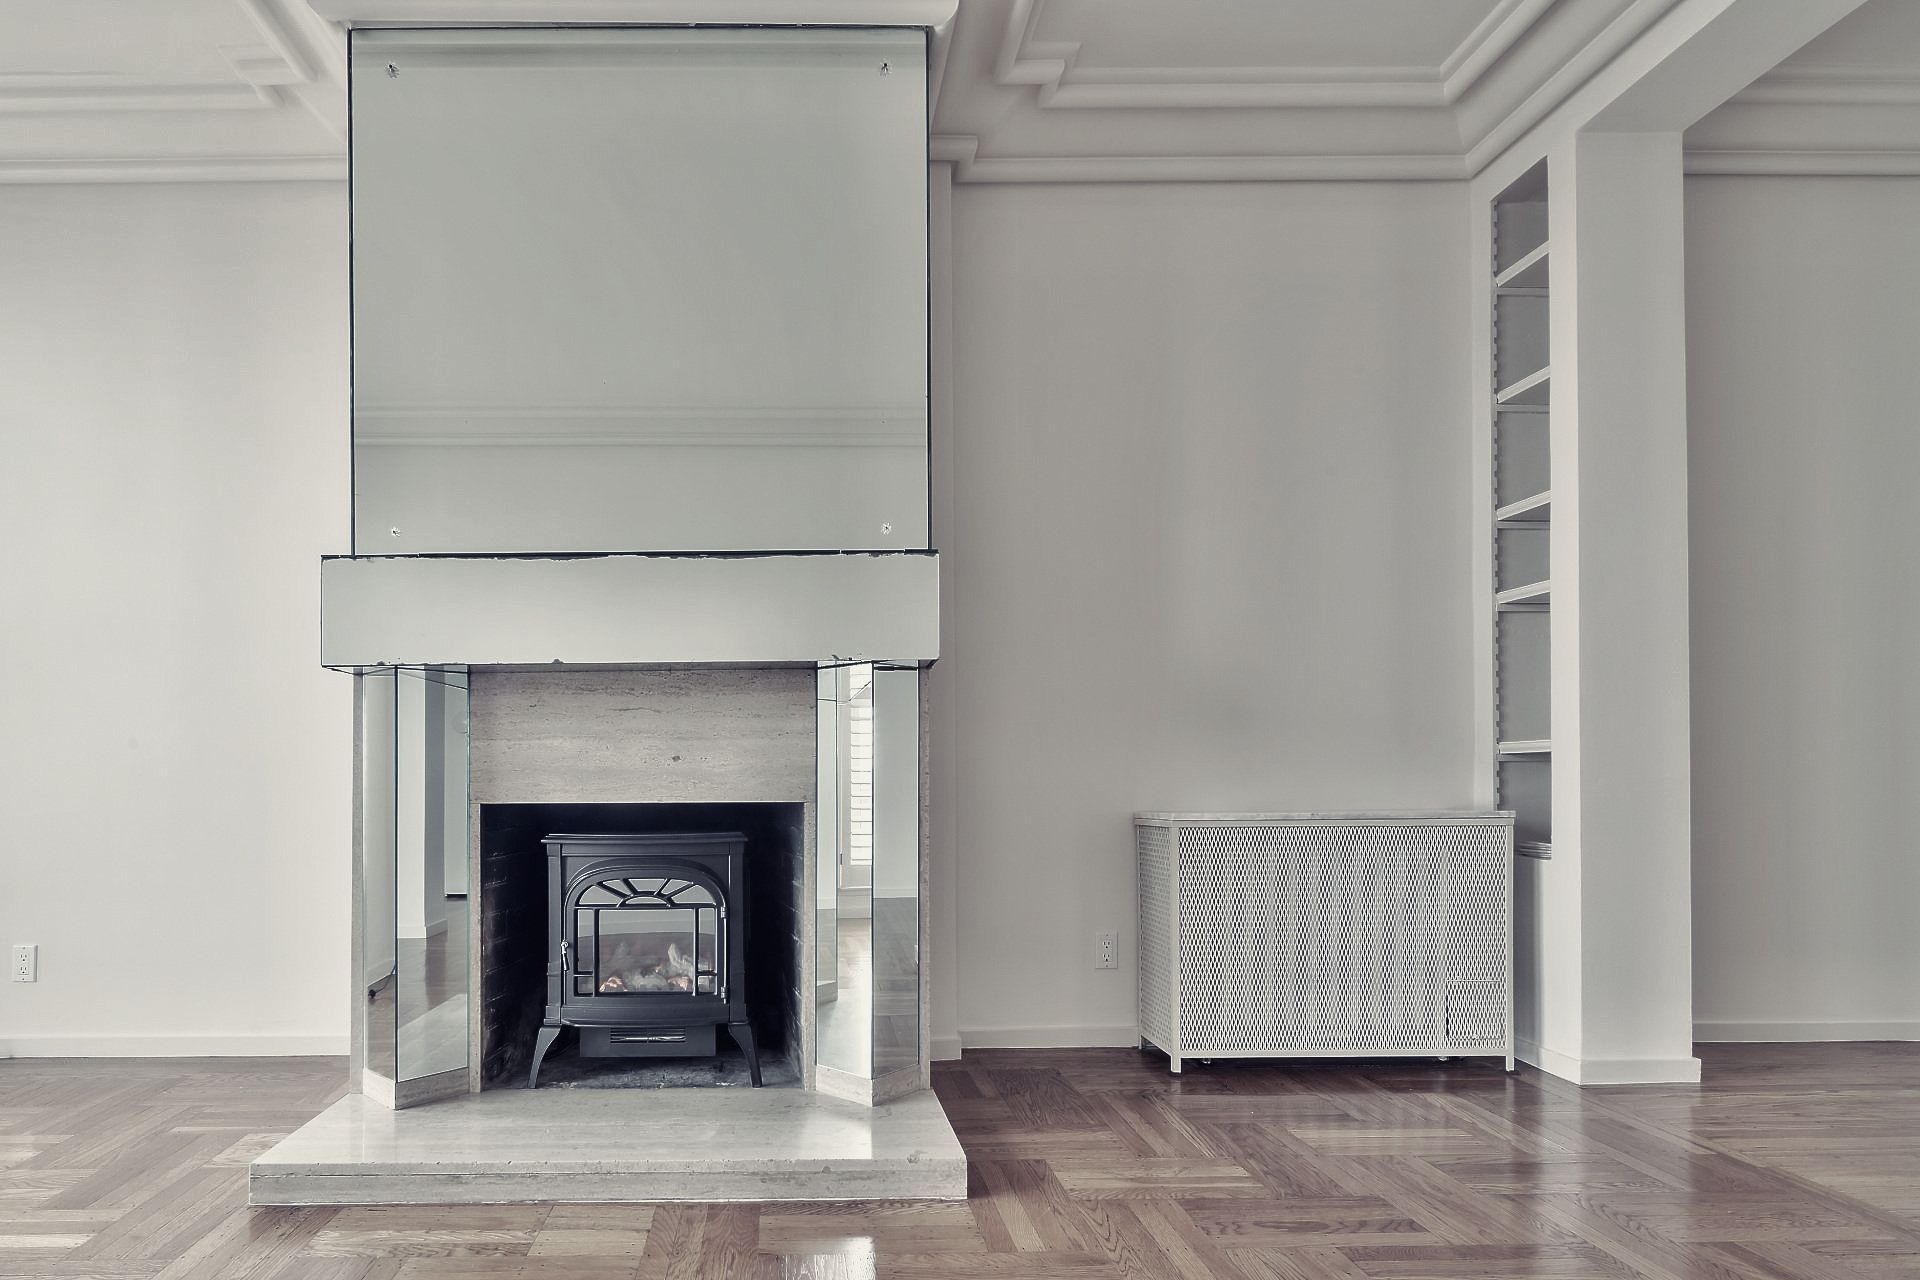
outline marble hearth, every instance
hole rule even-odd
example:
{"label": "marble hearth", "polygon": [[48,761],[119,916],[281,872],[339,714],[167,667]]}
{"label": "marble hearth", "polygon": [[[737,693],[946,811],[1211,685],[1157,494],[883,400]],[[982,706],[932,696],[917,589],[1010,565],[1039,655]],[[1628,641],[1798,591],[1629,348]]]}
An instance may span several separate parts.
{"label": "marble hearth", "polygon": [[652,1091],[589,1090],[493,1091],[406,1111],[392,1111],[358,1094],[345,1098],[252,1164],[250,1202],[280,1205],[439,1203],[965,1199],[966,1158],[937,1099],[925,1090],[873,1109],[800,1090],[683,1089]]}
{"label": "marble hearth", "polygon": [[[813,666],[723,667],[548,665],[468,668],[465,683],[467,894],[447,899],[452,917],[438,945],[465,961],[427,1016],[408,1022],[405,990],[398,998],[401,1033],[435,1020],[444,1043],[387,1078],[372,1012],[356,1030],[354,1072],[362,1087],[255,1161],[249,1193],[257,1204],[466,1203],[554,1200],[964,1198],[966,1158],[926,1080],[925,973],[864,993],[838,984],[817,935],[834,927],[833,893],[838,855],[821,856],[822,788],[834,785],[821,763],[823,674]],[[562,1069],[531,1091],[524,1078],[543,985],[545,881],[539,838],[549,830],[711,829],[747,831],[757,1032],[777,1062],[765,1088],[683,1086],[688,1078],[723,1080],[725,1072],[684,1069],[589,1079]],[[861,918],[846,921],[840,943],[881,933],[919,955],[917,899],[870,896]],[[882,1029],[864,1075],[836,1068],[843,1050],[819,1038],[835,1017]],[[354,972],[367,974],[374,943],[362,918]],[[377,710],[363,706],[359,738],[382,738]],[[906,803],[924,804],[924,779],[915,768]],[[830,826],[839,820],[831,794],[824,805]]]}

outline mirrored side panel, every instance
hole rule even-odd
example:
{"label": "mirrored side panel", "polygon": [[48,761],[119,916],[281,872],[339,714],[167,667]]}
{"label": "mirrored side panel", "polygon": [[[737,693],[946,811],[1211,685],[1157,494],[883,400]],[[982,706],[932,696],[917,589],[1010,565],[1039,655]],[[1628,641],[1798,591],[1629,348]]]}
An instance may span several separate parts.
{"label": "mirrored side panel", "polygon": [[921,870],[922,777],[919,670],[879,668],[873,673],[871,762],[872,810],[871,882],[871,957],[873,1000],[873,1072],[875,1079],[918,1066],[921,1051],[920,908]]}
{"label": "mirrored side panel", "polygon": [[[817,1018],[832,1017],[839,992],[838,873],[842,833],[842,805],[841,709],[837,668],[822,668],[817,672],[815,825],[816,859],[814,882],[815,930],[815,994]],[[816,1061],[836,1065],[827,1056],[816,1040]]]}
{"label": "mirrored side panel", "polygon": [[360,715],[359,808],[355,816],[359,854],[360,990],[364,995],[358,1011],[363,1020],[364,1065],[362,1087],[368,1095],[392,1104],[396,1077],[397,982],[396,919],[396,859],[397,675],[390,669],[355,676]]}
{"label": "mirrored side panel", "polygon": [[464,884],[468,845],[467,677],[464,670],[430,667],[400,669],[396,694],[395,822],[395,952],[396,1080],[401,1086],[398,1103],[426,1100],[424,1091],[404,1086],[457,1072],[447,1091],[464,1092],[469,1040],[470,922]]}
{"label": "mirrored side panel", "polygon": [[823,974],[832,973],[831,988],[818,1003],[817,1052],[819,1065],[864,1078],[872,1073],[872,841],[873,823],[872,718],[873,668],[869,663],[823,669],[820,674],[817,752],[821,765],[821,805],[817,871],[823,920],[822,934],[832,934],[831,955],[822,955]]}
{"label": "mirrored side panel", "polygon": [[439,552],[893,549],[928,547],[926,38],[919,29],[520,29],[351,32],[355,551],[362,555]]}

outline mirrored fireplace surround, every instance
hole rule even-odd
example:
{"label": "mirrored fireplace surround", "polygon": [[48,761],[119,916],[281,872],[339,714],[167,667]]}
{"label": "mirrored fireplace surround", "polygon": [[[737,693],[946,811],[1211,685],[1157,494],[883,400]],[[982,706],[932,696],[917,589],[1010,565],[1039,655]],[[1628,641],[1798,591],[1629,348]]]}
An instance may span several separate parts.
{"label": "mirrored fireplace surround", "polygon": [[931,544],[927,53],[953,11],[915,2],[892,27],[869,5],[786,27],[702,5],[693,25],[570,25],[562,3],[523,25],[480,21],[458,2],[396,25],[372,5],[349,19],[354,554],[322,561],[321,661],[356,678],[355,1069],[367,1097],[394,1107],[515,1087],[550,1005],[538,988],[572,962],[555,958],[541,840],[557,833],[741,835],[755,1032],[806,1089],[871,1104],[927,1084],[923,914],[926,777],[920,669],[938,656],[938,561]]}
{"label": "mirrored fireplace surround", "polygon": [[925,980],[921,970],[924,786],[919,670],[864,664],[765,667],[547,666],[382,668],[358,673],[358,934],[355,965],[365,996],[355,1044],[364,1092],[398,1107],[483,1089],[524,1087],[545,974],[545,879],[538,841],[552,831],[744,830],[749,837],[750,984],[756,1035],[789,1070],[772,1078],[859,1102],[878,1102],[926,1085]]}

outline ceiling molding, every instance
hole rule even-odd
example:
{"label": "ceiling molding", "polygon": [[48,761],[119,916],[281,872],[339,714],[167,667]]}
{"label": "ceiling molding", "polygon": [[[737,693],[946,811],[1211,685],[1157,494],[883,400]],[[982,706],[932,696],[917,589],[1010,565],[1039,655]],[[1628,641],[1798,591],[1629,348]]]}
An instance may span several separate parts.
{"label": "ceiling molding", "polygon": [[1321,155],[1169,156],[1054,156],[980,157],[978,138],[964,135],[936,135],[929,156],[936,163],[952,163],[954,182],[997,184],[1153,183],[1316,181],[1453,181],[1467,178],[1463,159],[1456,155]]}
{"label": "ceiling molding", "polygon": [[1920,149],[1879,151],[1835,149],[1811,150],[1688,150],[1683,156],[1685,172],[1691,176],[1860,177],[1920,177]]}
{"label": "ceiling molding", "polygon": [[1920,106],[1920,70],[1906,70],[1810,65],[1806,66],[1784,66],[1769,73],[1731,100],[1736,104],[1784,104],[1826,106]]}
{"label": "ceiling molding", "polygon": [[[1438,66],[1089,67],[1077,41],[1035,39],[1049,0],[712,0],[702,19],[936,24],[928,86],[937,122],[929,153],[961,182],[1006,183],[1456,180],[1475,174],[1598,79],[1687,0],[1499,0]],[[348,25],[684,21],[691,0],[231,0],[247,24],[217,23],[219,64],[197,59],[198,79],[60,74],[0,75],[0,182],[335,181],[345,177],[345,30]],[[1688,135],[1690,173],[1910,173],[1910,139],[1920,134],[1920,70],[1790,63],[1762,77]]]}
{"label": "ceiling molding", "polygon": [[[1549,116],[1685,0],[1501,0],[1438,67],[1253,68],[1088,68],[1077,42],[1037,39],[1048,0],[976,0],[962,8],[956,57],[972,57],[964,93],[952,88],[937,127],[948,135],[972,135],[971,155],[956,158],[956,181],[1440,180],[1471,176]],[[1106,112],[1049,110],[1057,107],[1108,108]],[[1116,119],[1122,109],[1140,123]]]}
{"label": "ceiling molding", "polygon": [[929,160],[934,163],[971,164],[977,155],[979,139],[971,135],[935,134],[929,138]]}
{"label": "ceiling molding", "polygon": [[[346,141],[346,61],[344,29],[322,20],[304,0],[237,0],[272,55],[272,60],[257,60],[251,64],[279,77],[271,82],[283,86],[343,148]],[[237,73],[246,69],[236,64]]]}
{"label": "ceiling molding", "polygon": [[1452,104],[1469,92],[1495,63],[1518,43],[1558,0],[1503,0],[1443,63],[1439,71],[1446,101]]}
{"label": "ceiling molding", "polygon": [[1566,57],[1530,92],[1505,110],[1498,112],[1489,127],[1466,148],[1466,168],[1475,175],[1557,110],[1618,56],[1630,47],[1685,0],[1635,0],[1616,16],[1596,36]]}
{"label": "ceiling molding", "polygon": [[953,21],[959,0],[307,0],[321,17],[346,27],[377,26],[439,27],[450,26],[590,24],[895,26],[941,28]]}
{"label": "ceiling molding", "polygon": [[[49,183],[337,180],[345,177],[344,35],[317,17],[302,0],[232,0],[254,38],[234,40],[225,25],[207,47],[221,60],[227,78],[144,79],[114,74],[0,74],[0,125],[11,121],[8,146],[0,147],[0,183]],[[154,115],[167,118],[164,128],[149,122]]]}
{"label": "ceiling molding", "polygon": [[114,75],[68,74],[0,74],[0,114],[204,111],[246,111],[275,108],[285,101],[267,84],[240,79],[235,83],[142,81]]}
{"label": "ceiling molding", "polygon": [[995,80],[1004,87],[1032,86],[1041,108],[1120,109],[1244,109],[1314,107],[1443,108],[1469,92],[1490,67],[1519,42],[1556,0],[1501,0],[1439,66],[1370,66],[1336,67],[1291,66],[1091,68],[1078,65],[1080,43],[1036,40],[1033,35],[1047,0],[1012,0],[1001,36],[995,64]]}
{"label": "ceiling molding", "polygon": [[345,156],[218,156],[128,157],[73,159],[0,159],[0,184],[260,182],[345,181],[347,169]]}
{"label": "ceiling molding", "polygon": [[1920,70],[1793,62],[1769,72],[1686,132],[1685,170],[1693,175],[1920,177]]}

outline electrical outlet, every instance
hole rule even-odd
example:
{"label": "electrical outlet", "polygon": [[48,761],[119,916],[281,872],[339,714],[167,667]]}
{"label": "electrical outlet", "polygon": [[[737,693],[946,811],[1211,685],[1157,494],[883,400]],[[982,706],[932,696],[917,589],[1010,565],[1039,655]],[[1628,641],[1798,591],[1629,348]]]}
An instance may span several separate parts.
{"label": "electrical outlet", "polygon": [[1117,934],[1111,931],[1104,931],[1096,934],[1095,953],[1095,969],[1117,969]]}
{"label": "electrical outlet", "polygon": [[37,944],[23,944],[14,946],[12,950],[12,979],[16,982],[37,982]]}

